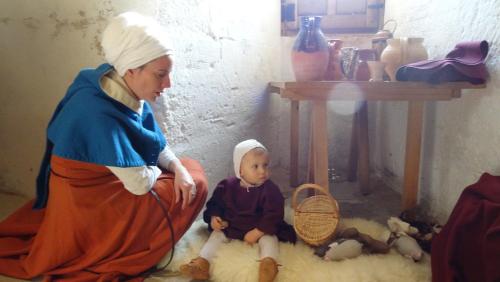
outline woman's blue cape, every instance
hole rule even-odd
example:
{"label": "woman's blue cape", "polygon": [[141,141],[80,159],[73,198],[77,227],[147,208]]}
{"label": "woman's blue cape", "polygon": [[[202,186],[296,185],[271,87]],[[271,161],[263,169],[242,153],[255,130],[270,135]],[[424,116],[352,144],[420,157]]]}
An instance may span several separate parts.
{"label": "woman's blue cape", "polygon": [[48,125],[46,149],[37,179],[37,197],[33,208],[44,208],[48,198],[48,184],[50,172],[50,158],[52,154],[63,158],[108,166],[125,167],[134,167],[146,165],[156,165],[159,154],[166,145],[166,141],[161,130],[157,124],[150,106],[146,101],[141,115],[105,94],[100,85],[101,77],[110,71],[113,67],[108,64],[104,64],[95,69],[85,69],[80,72],[57,107]]}

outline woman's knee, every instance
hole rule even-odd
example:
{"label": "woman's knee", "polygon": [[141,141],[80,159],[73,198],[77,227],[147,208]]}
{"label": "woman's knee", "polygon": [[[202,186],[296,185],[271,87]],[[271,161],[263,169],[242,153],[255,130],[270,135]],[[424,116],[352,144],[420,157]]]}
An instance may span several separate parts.
{"label": "woman's knee", "polygon": [[194,200],[195,201],[199,202],[199,204],[204,205],[205,202],[208,194],[207,184],[206,186],[205,182],[198,182],[195,180],[196,185],[197,189],[196,196]]}
{"label": "woman's knee", "polygon": [[200,172],[204,173],[204,170],[200,163],[197,160],[186,157],[182,157],[184,158],[180,158],[180,162],[181,162],[183,166],[185,166],[188,171],[196,172]]}
{"label": "woman's knee", "polygon": [[193,159],[189,158],[181,158],[180,160],[181,162],[186,168],[190,173],[196,185],[197,189],[197,196],[201,196],[205,199],[208,192],[208,182],[205,175],[203,168],[199,162]]}

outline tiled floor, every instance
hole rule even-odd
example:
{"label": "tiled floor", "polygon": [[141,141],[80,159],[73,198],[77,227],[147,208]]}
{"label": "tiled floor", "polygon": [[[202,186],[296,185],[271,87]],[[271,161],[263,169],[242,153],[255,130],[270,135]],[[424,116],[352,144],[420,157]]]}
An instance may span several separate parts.
{"label": "tiled floor", "polygon": [[[342,217],[357,217],[374,220],[385,225],[388,217],[399,215],[401,198],[399,194],[376,181],[372,181],[372,193],[366,196],[360,194],[357,183],[342,182],[330,184],[330,189],[332,196],[339,202],[340,212]],[[26,202],[26,198],[10,194],[0,193],[0,220],[6,217],[12,211]],[[287,175],[282,171],[278,170],[273,173],[273,179],[282,189],[286,198],[290,198],[293,190],[289,188]],[[0,282],[7,282],[24,281],[6,277],[0,275]],[[190,280],[177,277],[168,279],[168,281],[188,281]],[[161,281],[154,278],[146,280],[149,281]]]}

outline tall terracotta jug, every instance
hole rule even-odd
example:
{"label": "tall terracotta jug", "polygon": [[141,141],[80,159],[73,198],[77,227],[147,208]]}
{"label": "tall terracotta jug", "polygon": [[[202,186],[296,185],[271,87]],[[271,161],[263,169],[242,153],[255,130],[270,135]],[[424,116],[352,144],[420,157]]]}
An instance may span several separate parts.
{"label": "tall terracotta jug", "polygon": [[291,55],[292,67],[297,81],[308,81],[323,80],[328,65],[329,55],[328,45],[325,37],[320,28],[321,17],[317,16],[306,16],[301,18],[300,30],[294,43]]}

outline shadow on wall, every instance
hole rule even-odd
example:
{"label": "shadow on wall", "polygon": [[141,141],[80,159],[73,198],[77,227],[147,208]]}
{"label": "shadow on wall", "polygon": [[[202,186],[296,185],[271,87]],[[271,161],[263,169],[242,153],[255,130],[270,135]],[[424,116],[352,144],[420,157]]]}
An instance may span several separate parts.
{"label": "shadow on wall", "polygon": [[[437,106],[436,102],[427,102],[425,108],[425,119],[423,131],[423,140],[421,166],[420,193],[420,205],[424,204],[430,200],[428,198],[431,194],[429,190],[432,186],[434,171],[434,166],[433,166],[435,154],[434,154],[436,135],[436,116]],[[443,168],[439,170],[441,175],[448,175],[448,168]],[[449,152],[441,152],[445,154],[449,154]]]}

